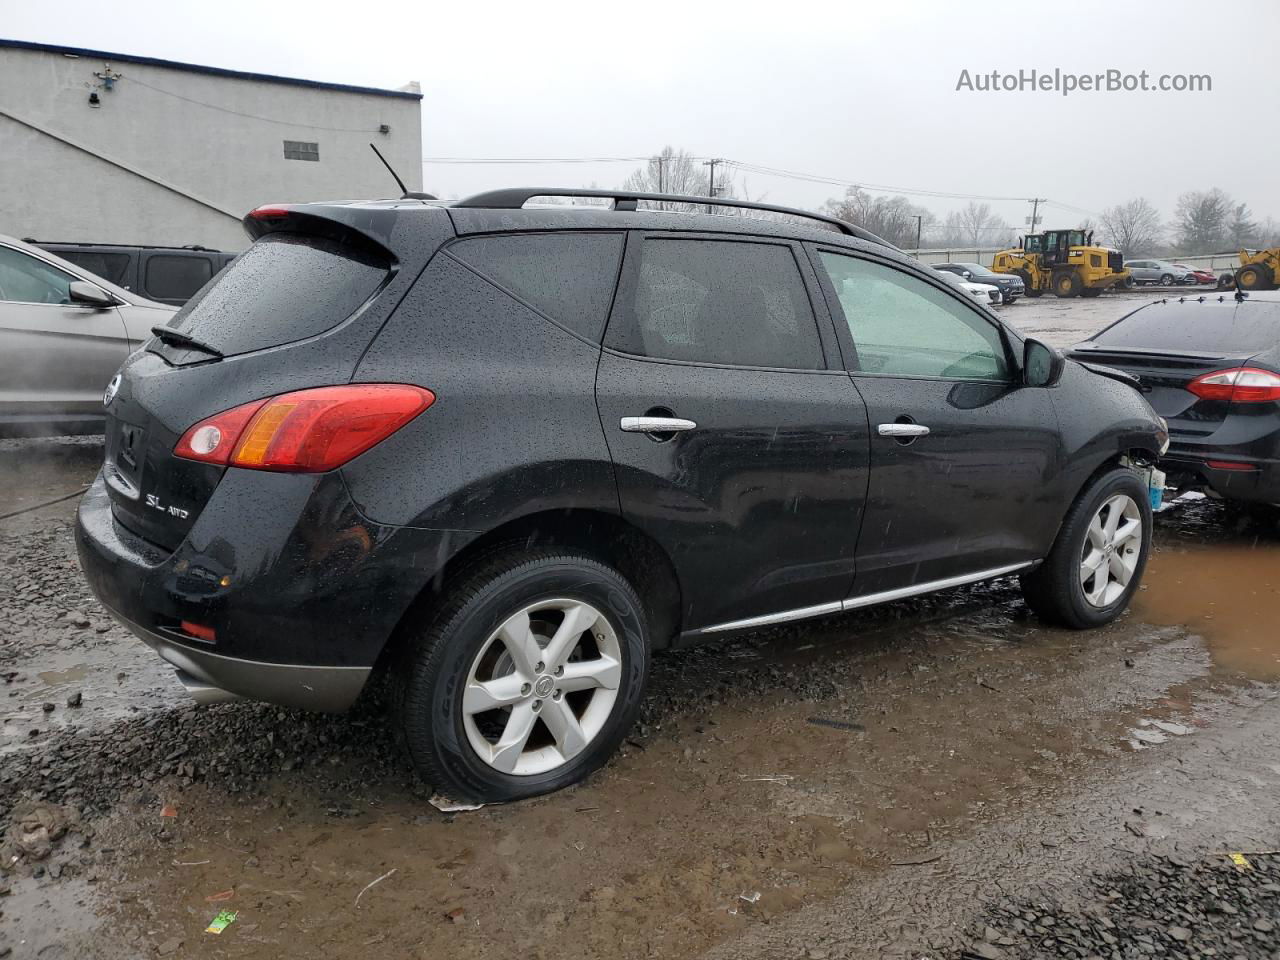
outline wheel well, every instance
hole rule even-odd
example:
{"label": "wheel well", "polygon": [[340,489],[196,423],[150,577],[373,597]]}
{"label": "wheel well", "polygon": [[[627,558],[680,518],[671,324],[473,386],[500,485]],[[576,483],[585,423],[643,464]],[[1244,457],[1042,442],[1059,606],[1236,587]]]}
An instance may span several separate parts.
{"label": "wheel well", "polygon": [[413,601],[400,620],[379,659],[379,668],[388,662],[410,634],[431,612],[431,608],[447,594],[449,586],[480,562],[485,562],[499,552],[550,546],[570,547],[616,569],[634,586],[643,603],[654,648],[666,648],[681,629],[682,594],[675,568],[665,550],[652,538],[619,516],[593,510],[557,510],[529,515],[508,522],[478,537],[449,559]]}

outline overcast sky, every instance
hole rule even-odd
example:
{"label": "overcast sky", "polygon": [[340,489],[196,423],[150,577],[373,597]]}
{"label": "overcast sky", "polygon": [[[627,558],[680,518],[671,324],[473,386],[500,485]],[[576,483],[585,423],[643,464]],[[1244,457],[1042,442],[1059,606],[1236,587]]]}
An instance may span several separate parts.
{"label": "overcast sky", "polygon": [[[423,87],[423,148],[425,157],[638,157],[670,144],[696,154],[877,186],[1002,198],[991,205],[1010,222],[1021,226],[1033,195],[1051,199],[1046,227],[1067,226],[1112,204],[1145,195],[1170,219],[1179,192],[1218,186],[1249,204],[1257,217],[1280,216],[1275,103],[1280,6],[1275,0],[1238,0],[1223,8],[1202,2],[1037,4],[912,2],[807,4],[802,2],[633,4],[527,2],[512,4],[366,0],[358,5],[227,0],[192,7],[188,23],[173,0],[0,2],[0,35],[321,80],[394,88],[416,79]],[[1113,69],[1128,73],[1211,75],[1212,92],[981,93],[955,90],[962,72],[1034,70],[1088,74]],[[426,163],[424,187],[452,196],[504,185],[619,185],[636,163],[507,165]],[[815,207],[844,187],[738,170],[737,187],[776,203]],[[966,199],[912,196],[940,215],[963,205]]]}

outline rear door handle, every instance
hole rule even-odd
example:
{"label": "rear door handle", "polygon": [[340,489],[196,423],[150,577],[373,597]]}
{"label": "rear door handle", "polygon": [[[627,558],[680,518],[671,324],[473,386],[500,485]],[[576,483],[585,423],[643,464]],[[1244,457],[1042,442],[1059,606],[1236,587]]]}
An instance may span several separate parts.
{"label": "rear door handle", "polygon": [[624,432],[643,433],[670,433],[690,431],[696,429],[697,425],[695,421],[673,417],[661,417],[637,416],[635,417],[622,417],[620,423],[621,428]]}
{"label": "rear door handle", "polygon": [[911,423],[886,423],[878,425],[877,431],[880,437],[917,437],[929,435],[930,430],[927,426]]}

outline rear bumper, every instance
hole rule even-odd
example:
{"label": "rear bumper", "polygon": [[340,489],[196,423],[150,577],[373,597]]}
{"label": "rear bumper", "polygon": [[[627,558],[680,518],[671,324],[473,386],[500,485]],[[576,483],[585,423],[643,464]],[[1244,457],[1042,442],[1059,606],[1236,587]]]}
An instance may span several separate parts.
{"label": "rear bumper", "polygon": [[[92,590],[109,611],[179,671],[179,676],[200,702],[241,697],[321,711],[344,710],[356,699],[406,610],[429,583],[447,553],[447,532],[385,527],[366,521],[354,507],[339,475],[250,475],[250,471],[228,471],[182,543],[170,553],[119,524],[101,474],[80,501],[75,532],[81,567]],[[207,639],[193,634],[183,623],[209,631]]]}
{"label": "rear bumper", "polygon": [[[1280,461],[1250,459],[1227,453],[1220,455],[1194,456],[1178,451],[1175,446],[1161,461],[1161,467],[1168,475],[1171,486],[1204,486],[1224,499],[1257,503],[1280,504]],[[1236,469],[1210,465],[1209,460],[1242,465]]]}
{"label": "rear bumper", "polygon": [[179,680],[197,703],[204,705],[238,699],[249,699],[323,712],[343,712],[353,704],[365,686],[372,671],[372,667],[350,667],[271,663],[223,656],[179,643],[173,638],[147,629],[112,611],[110,612],[175,669]]}

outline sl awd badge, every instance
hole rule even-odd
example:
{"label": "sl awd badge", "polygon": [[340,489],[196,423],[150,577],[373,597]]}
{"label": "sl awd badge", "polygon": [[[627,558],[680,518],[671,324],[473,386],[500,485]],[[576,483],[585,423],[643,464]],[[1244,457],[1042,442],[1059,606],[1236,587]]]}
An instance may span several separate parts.
{"label": "sl awd badge", "polygon": [[105,389],[103,397],[103,403],[104,407],[109,406],[117,394],[121,381],[121,374],[117,373],[109,382]]}

